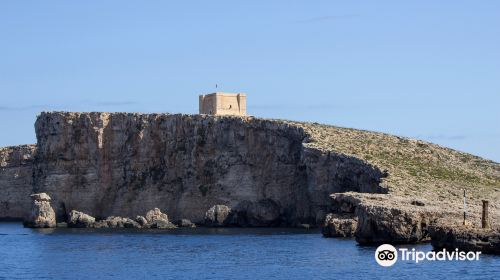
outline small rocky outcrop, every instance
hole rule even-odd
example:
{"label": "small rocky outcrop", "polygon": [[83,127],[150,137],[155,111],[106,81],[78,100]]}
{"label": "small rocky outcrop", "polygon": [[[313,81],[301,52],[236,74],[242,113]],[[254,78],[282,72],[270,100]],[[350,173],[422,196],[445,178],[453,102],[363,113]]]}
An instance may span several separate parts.
{"label": "small rocky outcrop", "polygon": [[500,254],[500,229],[492,229],[470,228],[457,225],[455,226],[432,226],[429,230],[431,238],[431,243],[435,250],[440,250],[444,248],[448,250],[454,250],[457,248],[462,251],[481,251],[482,253],[493,254]]}
{"label": "small rocky outcrop", "polygon": [[155,208],[147,212],[146,217],[142,216],[138,216],[134,219],[126,217],[110,216],[105,219],[96,221],[95,218],[87,214],[74,210],[71,211],[68,216],[68,227],[79,228],[146,228],[167,229],[176,228],[176,226],[170,222],[169,222],[167,214],[163,213],[157,208]]}
{"label": "small rocky outcrop", "polygon": [[89,228],[94,227],[95,219],[95,218],[85,213],[74,210],[73,210],[69,213],[68,218],[68,227],[79,228]]}
{"label": "small rocky outcrop", "polygon": [[127,217],[111,216],[103,220],[98,221],[94,223],[93,227],[98,228],[144,228],[167,229],[176,228],[176,226],[170,222],[169,222],[167,214],[161,212],[161,209],[155,208],[146,213],[146,216],[137,216],[133,219]]}
{"label": "small rocky outcrop", "polygon": [[231,214],[231,208],[225,205],[214,205],[206,212],[205,217],[205,225],[214,227],[223,226],[230,224]]}
{"label": "small rocky outcrop", "polygon": [[167,214],[160,212],[162,211],[158,208],[154,208],[146,213],[145,220],[146,218],[147,223],[144,227],[160,229],[167,229],[176,228],[176,226],[168,220],[168,218]]}
{"label": "small rocky outcrop", "polygon": [[193,228],[197,226],[189,220],[187,219],[181,219],[176,222],[176,225],[179,227],[184,227]]}
{"label": "small rocky outcrop", "polygon": [[167,221],[161,220],[156,220],[151,223],[147,223],[146,227],[154,229],[173,229],[178,227],[173,224],[173,223]]}
{"label": "small rocky outcrop", "polygon": [[354,215],[350,214],[335,214],[331,213],[326,216],[322,229],[323,236],[328,237],[353,237],[357,228],[357,219]]}
{"label": "small rocky outcrop", "polygon": [[45,193],[38,193],[30,195],[32,202],[32,206],[31,213],[28,220],[25,222],[25,226],[29,227],[38,228],[55,228],[57,224],[56,221],[55,213],[50,204],[51,199],[50,196]]}
{"label": "small rocky outcrop", "polygon": [[377,243],[414,243],[427,240],[429,239],[427,225],[431,222],[433,218],[431,213],[427,213],[406,211],[396,208],[389,208],[381,206],[363,205],[358,208],[358,226],[355,235],[357,242],[362,244]]}
{"label": "small rocky outcrop", "polygon": [[140,228],[142,227],[138,222],[126,217],[119,217],[111,216],[104,219],[106,220],[101,220],[94,223],[93,227],[98,228]]}
{"label": "small rocky outcrop", "polygon": [[145,217],[148,223],[151,223],[157,221],[164,221],[169,222],[167,214],[160,212],[162,211],[158,208],[155,208],[147,212]]}
{"label": "small rocky outcrop", "polygon": [[[349,213],[356,217],[357,221],[357,226],[354,235],[358,243],[363,244],[389,243],[393,244],[402,243],[414,243],[422,241],[429,240],[430,237],[428,229],[429,225],[434,224],[441,216],[446,214],[439,206],[423,202],[427,207],[420,207],[414,203],[410,199],[384,194],[378,194],[356,193],[344,193],[332,194],[333,203],[332,208],[336,213]],[[332,227],[324,230],[336,229],[341,226],[335,224],[331,217],[329,222],[333,222]]]}

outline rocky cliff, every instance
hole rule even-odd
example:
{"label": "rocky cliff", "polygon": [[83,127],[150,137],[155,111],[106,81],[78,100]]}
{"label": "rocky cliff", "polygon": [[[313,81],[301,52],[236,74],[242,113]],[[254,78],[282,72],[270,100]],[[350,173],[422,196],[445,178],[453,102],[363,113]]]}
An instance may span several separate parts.
{"label": "rocky cliff", "polygon": [[[24,217],[29,214],[29,193],[46,191],[52,198],[52,206],[61,220],[72,210],[82,211],[95,217],[122,216],[134,217],[156,207],[167,213],[174,220],[186,218],[196,222],[203,222],[206,211],[215,205],[227,205],[237,216],[236,223],[240,225],[259,226],[291,225],[304,223],[319,224],[331,210],[330,194],[348,192],[389,193],[393,196],[383,200],[390,205],[392,197],[406,197],[406,201],[421,199],[440,205],[445,211],[460,214],[461,192],[467,188],[470,202],[470,217],[476,219],[481,199],[489,199],[491,203],[491,216],[494,221],[499,215],[498,199],[500,192],[500,164],[428,143],[380,133],[316,124],[242,117],[170,114],[92,113],[51,112],[40,114],[36,122],[37,147],[31,145],[1,149],[0,189],[6,194],[1,201],[0,217]],[[365,216],[359,216],[359,225],[369,225],[364,218],[390,208],[368,207]]]}
{"label": "rocky cliff", "polygon": [[[214,205],[221,204],[226,205],[239,212],[239,223],[252,226],[269,225],[291,225],[297,223],[314,223],[321,221],[326,213],[330,193],[346,191],[384,192],[379,185],[384,174],[377,168],[357,158],[304,146],[309,137],[302,127],[283,122],[245,117],[219,117],[199,115],[141,114],[115,113],[41,113],[35,124],[38,144],[34,165],[33,187],[35,192],[46,192],[52,196],[57,215],[61,217],[73,209],[98,217],[117,215],[126,216],[135,216],[155,207],[161,208],[175,220],[185,218],[202,223],[206,211]],[[255,218],[264,212],[267,217]]]}
{"label": "rocky cliff", "polygon": [[23,145],[19,146],[0,148],[0,188],[1,192],[0,199],[0,219],[8,219],[12,218],[17,219],[27,218],[31,210],[31,201],[30,194],[32,194],[32,174],[33,158],[36,147],[35,145]]}

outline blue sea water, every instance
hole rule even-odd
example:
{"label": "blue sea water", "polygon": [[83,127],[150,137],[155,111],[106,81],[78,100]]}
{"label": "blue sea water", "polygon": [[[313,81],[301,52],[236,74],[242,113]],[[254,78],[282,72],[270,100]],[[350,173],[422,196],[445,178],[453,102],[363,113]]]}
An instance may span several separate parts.
{"label": "blue sea water", "polygon": [[[0,279],[223,279],[427,279],[500,279],[500,256],[481,255],[480,261],[448,261],[415,263],[398,261],[394,266],[386,268],[378,265],[374,259],[375,247],[358,246],[353,239],[324,239],[318,231],[291,229],[209,229],[205,228],[172,230],[168,231],[156,230],[31,229],[23,228],[20,223],[0,223]],[[419,250],[432,250],[429,244],[414,246]]]}

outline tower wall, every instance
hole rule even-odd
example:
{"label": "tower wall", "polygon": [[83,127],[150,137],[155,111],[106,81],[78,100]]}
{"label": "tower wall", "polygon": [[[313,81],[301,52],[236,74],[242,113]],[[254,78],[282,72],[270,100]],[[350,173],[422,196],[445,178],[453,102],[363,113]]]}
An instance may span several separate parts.
{"label": "tower wall", "polygon": [[242,93],[223,93],[217,92],[212,94],[204,95],[200,95],[199,100],[199,114],[222,115],[235,115],[246,116],[246,94]]}

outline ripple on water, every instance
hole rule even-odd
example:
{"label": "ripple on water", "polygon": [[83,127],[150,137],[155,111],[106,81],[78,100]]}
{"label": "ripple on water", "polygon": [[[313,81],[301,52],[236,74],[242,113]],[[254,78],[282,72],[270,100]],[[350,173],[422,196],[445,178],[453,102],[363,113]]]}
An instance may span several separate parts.
{"label": "ripple on water", "polygon": [[[85,279],[89,278],[116,279],[154,278],[159,279],[355,279],[363,278],[386,279],[410,278],[415,279],[443,278],[472,279],[479,275],[484,279],[498,279],[500,274],[500,257],[492,256],[483,256],[479,262],[426,262],[417,264],[398,262],[394,267],[384,268],[377,265],[373,259],[374,247],[358,246],[352,239],[325,239],[316,231],[288,229],[181,229],[173,231],[101,230],[73,229],[39,230],[23,228],[21,223],[0,223],[0,278]],[[430,244],[416,246],[421,250],[431,250]]]}

